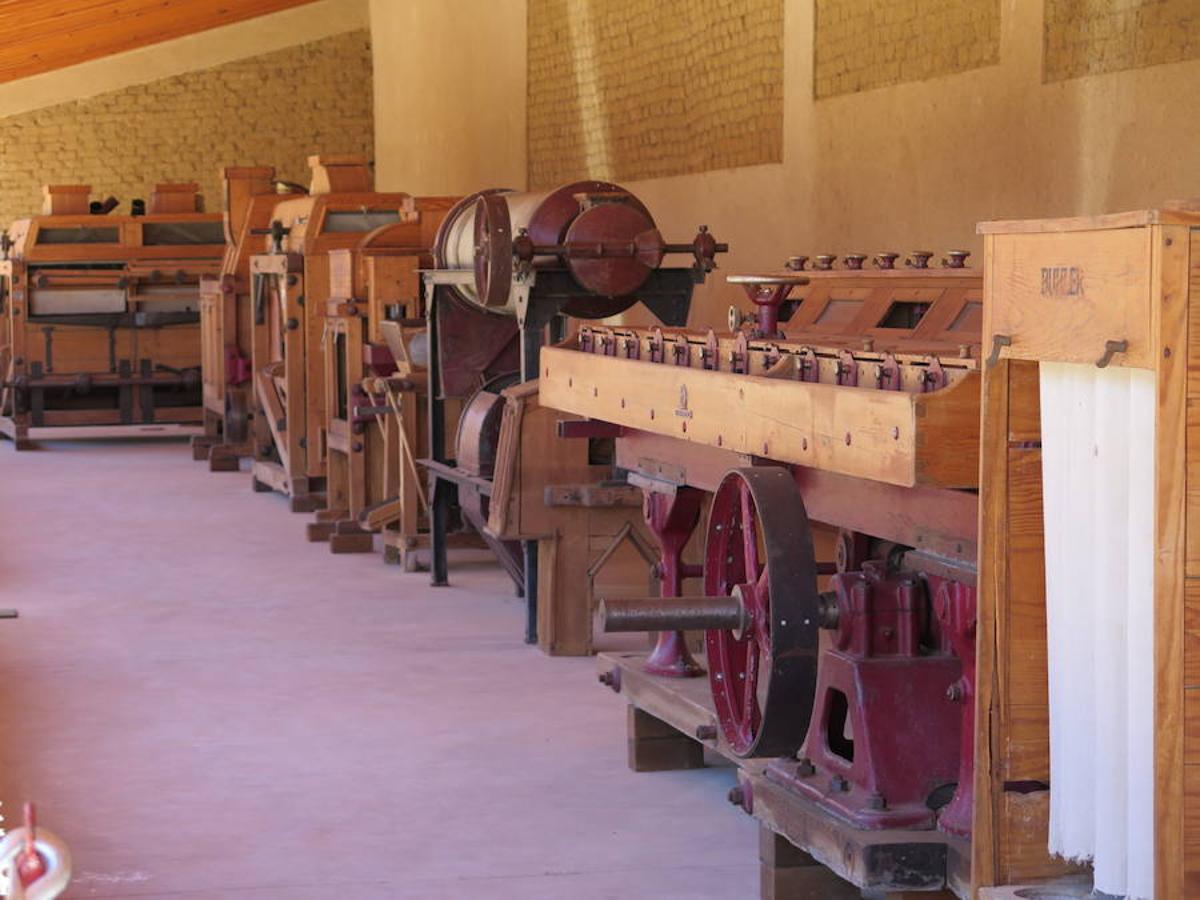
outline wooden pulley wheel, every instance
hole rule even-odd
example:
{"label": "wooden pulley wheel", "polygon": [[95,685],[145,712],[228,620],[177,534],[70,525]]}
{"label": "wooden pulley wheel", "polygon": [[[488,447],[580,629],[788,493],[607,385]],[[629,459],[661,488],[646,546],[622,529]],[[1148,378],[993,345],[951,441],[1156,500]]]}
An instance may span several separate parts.
{"label": "wooden pulley wheel", "polygon": [[519,373],[506,373],[491,379],[479,389],[466,403],[460,418],[455,441],[456,451],[456,465],[468,475],[490,479],[493,475],[498,451],[505,404],[501,391],[519,382]]}
{"label": "wooden pulley wheel", "polygon": [[814,704],[819,646],[819,600],[816,561],[811,532],[801,494],[790,470],[782,466],[732,469],[724,477],[711,503],[705,549],[705,595],[739,597],[743,611],[743,627],[706,631],[706,647],[710,685],[720,726],[730,747],[741,757],[787,755],[801,747]]}
{"label": "wooden pulley wheel", "polygon": [[474,223],[474,275],[477,295],[484,306],[489,308],[506,306],[513,277],[513,238],[508,203],[503,194],[486,194],[479,197],[476,203]]}

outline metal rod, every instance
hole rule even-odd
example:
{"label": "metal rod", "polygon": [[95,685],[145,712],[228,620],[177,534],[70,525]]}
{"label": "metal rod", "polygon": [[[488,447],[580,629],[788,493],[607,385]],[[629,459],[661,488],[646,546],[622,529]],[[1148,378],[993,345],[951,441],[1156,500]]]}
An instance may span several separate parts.
{"label": "metal rod", "polygon": [[748,618],[741,600],[732,596],[718,597],[685,597],[663,598],[609,599],[600,601],[600,614],[605,632],[646,632],[680,630],[741,630],[746,626]]}

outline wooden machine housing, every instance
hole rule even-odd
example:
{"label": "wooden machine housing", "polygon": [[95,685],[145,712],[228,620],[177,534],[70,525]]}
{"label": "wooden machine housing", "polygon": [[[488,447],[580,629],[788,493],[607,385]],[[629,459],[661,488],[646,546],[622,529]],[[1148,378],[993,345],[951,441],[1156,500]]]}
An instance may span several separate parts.
{"label": "wooden machine housing", "polygon": [[[1200,217],[1193,208],[1173,208],[1073,219],[981,224],[987,258],[984,344],[996,361],[984,369],[976,788],[974,876],[977,887],[1042,882],[1069,870],[1064,862],[1047,856],[1048,790],[1020,794],[1009,785],[1049,783],[1049,720],[1038,362],[1051,361],[1138,367],[1155,373],[1157,386],[1155,468],[1154,605],[1153,609],[1154,655],[1154,861],[1155,895],[1164,898],[1200,896],[1200,609],[1200,475],[1193,440],[1200,431],[1200,333]],[[983,896],[1013,896],[998,890]]]}
{"label": "wooden machine housing", "polygon": [[433,239],[444,216],[457,198],[414,197],[402,221],[370,231],[355,247],[329,251],[330,286],[323,347],[325,404],[326,506],[308,528],[309,540],[329,540],[332,552],[370,552],[373,548],[372,534],[383,530],[390,560],[411,569],[416,565],[416,553],[429,547],[416,459],[427,438],[424,395],[427,379],[424,362],[415,358],[417,347],[425,338],[425,308],[420,270],[431,265]]}
{"label": "wooden machine housing", "polygon": [[186,433],[202,420],[199,399],[200,349],[198,299],[199,278],[216,270],[224,248],[219,215],[204,213],[196,184],[158,184],[144,216],[90,214],[88,185],[47,186],[44,215],[14,222],[6,237],[10,248],[0,264],[0,290],[7,301],[3,310],[5,345],[0,351],[0,430],[22,448],[33,438],[131,434],[154,435]]}
{"label": "wooden machine housing", "polygon": [[597,443],[607,451],[611,437],[559,439],[562,434],[581,421],[542,403],[537,379],[502,390],[503,407],[493,480],[484,484],[491,500],[485,529],[496,541],[536,541],[538,546],[538,596],[546,599],[537,606],[537,645],[550,655],[587,655],[595,652],[594,618],[601,597],[642,595],[651,582],[650,571],[656,559],[654,539],[641,520],[641,491],[627,483],[612,480],[612,462],[596,460]]}
{"label": "wooden machine housing", "polygon": [[371,177],[366,161],[358,157],[311,157],[313,175],[309,195],[280,202],[272,215],[279,235],[268,240],[269,251],[251,257],[253,321],[252,374],[255,397],[253,436],[255,490],[276,490],[291,498],[293,511],[312,511],[324,507],[325,447],[325,405],[323,344],[326,326],[326,303],[329,298],[329,250],[354,247],[366,233],[379,226],[399,222],[411,207],[411,197],[401,193],[378,193],[371,190]]}
{"label": "wooden machine housing", "polygon": [[200,291],[204,433],[192,439],[194,458],[208,461],[212,471],[237,471],[239,458],[251,455],[249,424],[253,399],[251,390],[252,320],[250,257],[263,248],[263,232],[269,227],[276,205],[288,194],[303,191],[296,186],[280,186],[271,167],[228,167],[223,169],[226,247],[219,274],[201,278]]}

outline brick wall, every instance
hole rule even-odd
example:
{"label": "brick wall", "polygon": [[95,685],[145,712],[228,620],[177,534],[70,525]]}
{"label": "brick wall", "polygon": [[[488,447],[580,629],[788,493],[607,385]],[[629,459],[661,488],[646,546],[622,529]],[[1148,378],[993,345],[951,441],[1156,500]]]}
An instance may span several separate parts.
{"label": "brick wall", "polygon": [[1000,0],[816,0],[814,95],[818,99],[943,76],[998,63],[1000,43]]}
{"label": "brick wall", "polygon": [[373,141],[372,68],[369,32],[358,30],[215,67],[0,119],[0,226],[39,211],[43,183],[91,183],[96,194],[118,196],[124,212],[131,197],[147,197],[155,182],[200,182],[209,210],[221,209],[219,170],[226,165],[274,165],[280,178],[308,183],[307,155],[318,152],[371,154]]}
{"label": "brick wall", "polygon": [[546,187],[584,176],[614,179],[640,179],[781,161],[783,119],[783,0],[655,0],[528,0],[528,162],[530,187]]}
{"label": "brick wall", "polygon": [[1044,32],[1044,81],[1052,82],[1090,75],[1200,58],[1200,4],[1195,0],[1046,0]]}

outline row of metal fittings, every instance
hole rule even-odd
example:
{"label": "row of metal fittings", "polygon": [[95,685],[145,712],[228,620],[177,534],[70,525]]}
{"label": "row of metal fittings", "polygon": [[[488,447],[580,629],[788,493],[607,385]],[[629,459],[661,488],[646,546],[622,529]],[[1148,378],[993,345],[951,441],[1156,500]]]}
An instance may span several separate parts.
{"label": "row of metal fittings", "polygon": [[[789,257],[785,265],[786,269],[793,271],[805,271],[811,258],[812,261],[811,271],[828,271],[834,269],[834,265],[838,258],[837,254],[822,254],[812,257],[801,255]],[[942,268],[961,269],[966,268],[966,260],[971,255],[970,251],[960,250],[949,250],[941,261]],[[921,269],[930,269],[930,260],[936,255],[930,251],[913,251],[905,259],[904,264],[906,268]],[[882,252],[871,257],[873,265],[878,269],[887,270],[895,269],[902,254],[891,252]],[[846,254],[842,259],[844,270],[862,270],[868,258],[867,254]]]}

